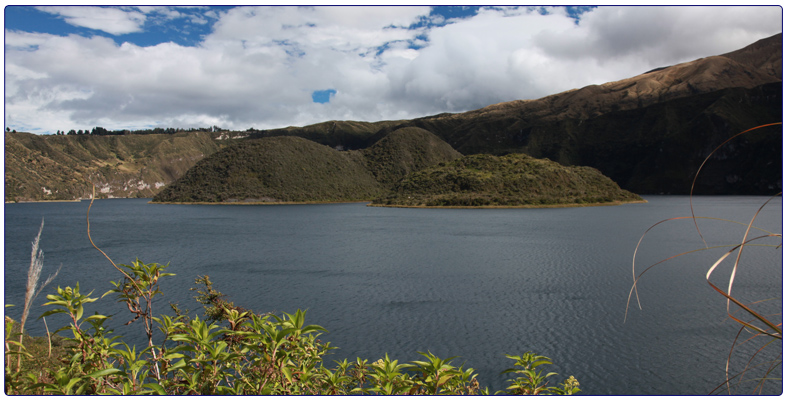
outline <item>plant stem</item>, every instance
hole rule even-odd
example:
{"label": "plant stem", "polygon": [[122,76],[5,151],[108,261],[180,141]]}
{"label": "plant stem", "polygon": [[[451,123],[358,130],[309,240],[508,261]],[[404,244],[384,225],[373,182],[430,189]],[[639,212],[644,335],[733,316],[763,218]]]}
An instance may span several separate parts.
{"label": "plant stem", "polygon": [[45,327],[47,333],[48,345],[48,356],[46,357],[50,358],[51,356],[52,345],[51,342],[51,337],[45,317],[43,317],[42,316]]}

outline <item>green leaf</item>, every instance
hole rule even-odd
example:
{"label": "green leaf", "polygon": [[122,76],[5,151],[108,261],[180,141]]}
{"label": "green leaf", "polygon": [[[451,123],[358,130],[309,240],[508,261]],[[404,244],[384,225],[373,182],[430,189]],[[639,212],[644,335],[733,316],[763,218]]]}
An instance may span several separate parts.
{"label": "green leaf", "polygon": [[63,389],[64,389],[64,393],[68,394],[72,394],[71,392],[71,388],[77,383],[81,380],[81,377],[76,377],[78,378],[73,378],[67,383]]}
{"label": "green leaf", "polygon": [[437,386],[441,386],[442,385],[452,378],[453,378],[453,375],[448,374],[439,378],[438,383],[437,381]]}
{"label": "green leaf", "polygon": [[308,333],[314,331],[321,331],[328,332],[326,329],[321,326],[317,325],[307,325],[301,329],[303,334],[304,333]]}
{"label": "green leaf", "polygon": [[183,354],[177,353],[171,353],[169,352],[162,357],[162,358],[168,360],[178,358],[183,358],[184,356]]}
{"label": "green leaf", "polygon": [[108,368],[110,369],[100,370],[102,371],[97,371],[86,376],[92,378],[96,378],[112,374],[117,374],[115,373],[121,372],[121,370],[114,368]]}
{"label": "green leaf", "polygon": [[171,365],[170,368],[171,370],[175,370],[183,368],[186,366],[186,362],[184,359],[180,359],[179,361]]}
{"label": "green leaf", "polygon": [[167,394],[163,387],[157,383],[153,382],[145,384],[144,383],[143,387],[148,388],[155,392],[156,394],[161,395],[167,395]]}
{"label": "green leaf", "polygon": [[543,360],[539,361],[534,361],[531,365],[532,368],[545,364],[552,364],[552,362],[548,360]]}
{"label": "green leaf", "polygon": [[54,310],[50,310],[43,313],[39,318],[40,319],[47,316],[54,314],[61,313],[66,313],[67,311],[63,309],[56,309]]}
{"label": "green leaf", "polygon": [[282,369],[283,374],[284,374],[288,381],[289,382],[292,384],[293,383],[292,376],[292,375],[288,367],[287,366],[283,366]]}
{"label": "green leaf", "polygon": [[58,329],[54,332],[52,333],[54,334],[58,333],[62,331],[67,330],[71,328],[70,326],[65,326],[63,327],[62,327]]}

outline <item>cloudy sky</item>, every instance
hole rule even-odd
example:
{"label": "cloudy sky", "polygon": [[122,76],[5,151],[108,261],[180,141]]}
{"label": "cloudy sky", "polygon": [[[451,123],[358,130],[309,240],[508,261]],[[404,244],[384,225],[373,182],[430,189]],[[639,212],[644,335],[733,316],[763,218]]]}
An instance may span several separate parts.
{"label": "cloudy sky", "polygon": [[537,98],[570,89],[627,78],[660,67],[735,50],[782,31],[782,9],[777,6],[743,7],[504,7],[490,8],[468,7],[144,7],[6,6],[5,11],[5,127],[41,134],[100,126],[109,129],[183,128],[213,126],[236,130],[300,126],[330,120],[380,121],[470,110],[505,101]]}

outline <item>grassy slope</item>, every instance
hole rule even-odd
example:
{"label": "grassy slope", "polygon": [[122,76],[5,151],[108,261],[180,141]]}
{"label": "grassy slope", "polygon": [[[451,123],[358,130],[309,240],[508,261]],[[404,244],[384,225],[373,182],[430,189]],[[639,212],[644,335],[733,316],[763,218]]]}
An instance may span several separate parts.
{"label": "grassy slope", "polygon": [[179,180],[167,187],[154,197],[154,202],[302,202],[325,201],[351,201],[368,199],[381,193],[382,187],[363,166],[363,158],[359,152],[343,152],[302,138],[281,136],[246,141],[227,148],[199,162]]}
{"label": "grassy slope", "polygon": [[643,201],[640,197],[619,188],[617,184],[591,167],[569,167],[544,159],[536,159],[523,154],[510,154],[505,156],[479,155],[468,156],[419,171],[408,176],[395,186],[391,195],[377,200],[373,204],[399,206],[458,206],[462,207],[574,205],[620,202]]}
{"label": "grassy slope", "polygon": [[385,189],[408,173],[441,162],[461,157],[458,153],[431,133],[417,128],[405,128],[392,133],[369,148],[359,151],[340,151],[296,136],[281,136],[250,140],[221,151],[199,163],[174,184],[166,188],[154,198],[154,202],[325,202],[369,200],[383,194]]}
{"label": "grassy slope", "polygon": [[[158,191],[158,187],[171,182],[180,176],[198,160],[217,151],[220,146],[209,133],[198,132],[167,135],[86,136],[42,136],[25,133],[5,133],[5,201],[24,200],[71,200],[89,197],[92,189],[91,182],[96,183],[98,195],[120,197],[149,197]],[[52,192],[48,194],[42,188]]]}
{"label": "grassy slope", "polygon": [[414,127],[405,127],[397,130],[389,134],[369,148],[362,150],[368,168],[379,182],[386,186],[390,186],[398,181],[408,174],[438,163],[458,159],[462,155],[429,131]]}

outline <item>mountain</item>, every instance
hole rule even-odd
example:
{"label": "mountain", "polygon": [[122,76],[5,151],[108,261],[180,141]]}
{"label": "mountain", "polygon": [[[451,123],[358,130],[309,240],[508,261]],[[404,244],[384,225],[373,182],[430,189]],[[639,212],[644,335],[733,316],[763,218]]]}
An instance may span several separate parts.
{"label": "mountain", "polygon": [[424,207],[467,207],[572,206],[594,204],[615,204],[644,201],[639,196],[621,189],[617,184],[591,167],[565,166],[546,159],[538,159],[522,154],[511,154],[500,157],[486,154],[477,154],[463,157],[453,161],[436,165],[408,175],[396,184],[389,195],[373,201],[372,205]]}
{"label": "mountain", "polygon": [[[777,34],[736,51],[652,70],[623,80],[571,90],[534,100],[520,100],[496,104],[477,110],[454,114],[447,113],[404,121],[385,121],[377,123],[359,123],[351,121],[333,121],[304,127],[259,132],[256,137],[285,134],[306,137],[328,145],[358,148],[403,127],[417,127],[433,133],[464,155],[523,153],[539,158],[548,158],[564,165],[584,165],[596,168],[626,189],[641,194],[689,194],[692,179],[705,158],[718,145],[740,132],[753,127],[782,120],[782,34]],[[782,143],[781,127],[773,127],[734,140],[708,164],[695,190],[700,194],[772,194],[782,187],[781,155]]]}
{"label": "mountain", "polygon": [[[584,165],[596,168],[628,190],[640,193],[688,193],[692,177],[710,151],[733,135],[758,125],[782,121],[782,33],[735,52],[658,69],[624,80],[572,90],[535,100],[512,101],[458,114],[444,114],[412,120],[407,124],[431,131],[464,154],[503,154],[517,152],[550,159],[566,165]],[[781,128],[777,127],[733,141],[723,163],[717,165],[713,175],[703,174],[706,178],[699,187],[700,193],[729,194],[772,194],[781,187]]]}
{"label": "mountain", "polygon": [[[392,134],[410,128],[431,136],[431,141],[440,140],[442,149],[454,148],[460,155],[521,153],[566,165],[591,166],[615,181],[624,189],[641,194],[688,194],[695,173],[710,152],[735,134],[758,125],[782,121],[782,34],[778,34],[736,51],[656,69],[626,79],[563,92],[539,99],[506,102],[462,113],[428,116],[411,120],[370,122],[329,121],[302,127],[291,127],[253,132],[233,132],[221,136],[247,139],[219,140],[218,134],[150,135],[146,140],[133,135],[109,137],[77,136],[35,136],[27,134],[6,134],[6,201],[85,198],[90,192],[89,180],[95,181],[103,197],[151,196],[183,174],[194,163],[221,148],[265,138],[297,136],[338,150],[364,151],[355,157],[384,189],[403,177],[437,160],[421,155],[419,149]],[[773,194],[782,189],[782,126],[758,130],[727,143],[704,168],[695,191],[700,194]],[[375,146],[387,139],[398,145],[382,153]]]}
{"label": "mountain", "polygon": [[47,200],[73,200],[91,197],[92,190],[91,182],[95,184],[97,197],[150,197],[180,176],[202,158],[219,150],[221,141],[216,140],[217,134],[202,132],[191,133],[109,136],[71,135],[40,136],[27,133],[17,133],[5,132],[5,201]]}

